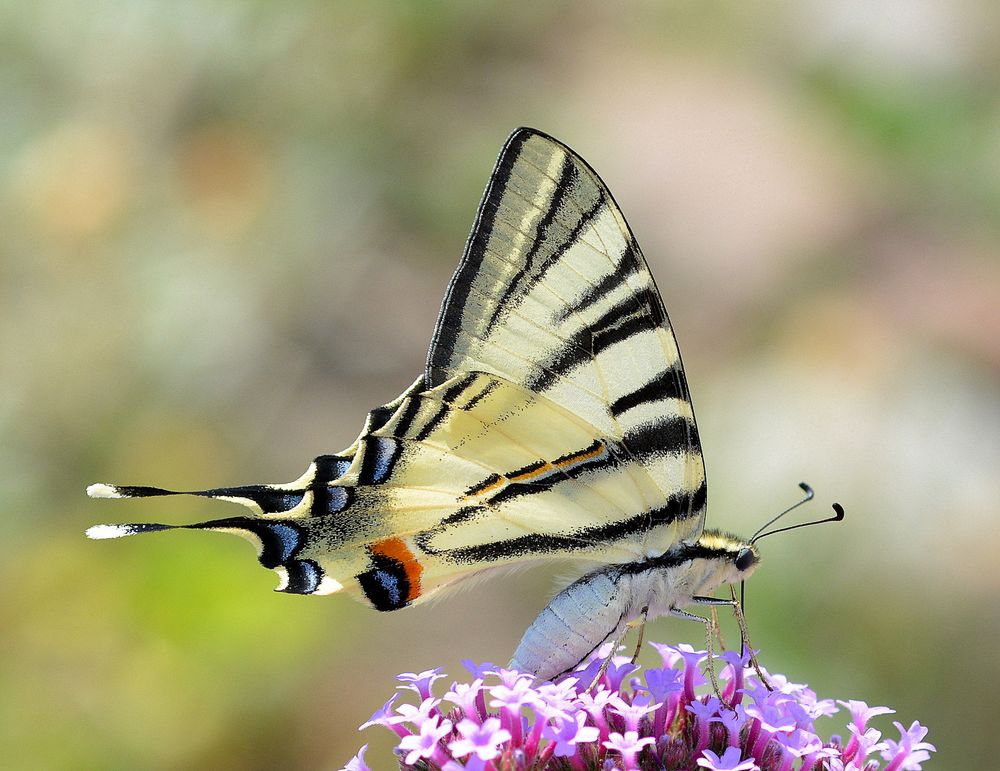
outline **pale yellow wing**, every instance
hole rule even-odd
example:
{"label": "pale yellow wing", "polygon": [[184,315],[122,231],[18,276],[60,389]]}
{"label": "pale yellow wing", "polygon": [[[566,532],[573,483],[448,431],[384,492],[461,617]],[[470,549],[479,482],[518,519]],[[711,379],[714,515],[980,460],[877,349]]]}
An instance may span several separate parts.
{"label": "pale yellow wing", "polygon": [[[635,240],[607,188],[582,159],[556,140],[531,129],[519,129],[506,142],[483,199],[464,256],[447,292],[429,352],[426,373],[395,401],[371,412],[359,439],[341,454],[318,458],[300,479],[285,485],[254,485],[197,492],[249,506],[253,514],[185,527],[236,531],[257,543],[261,563],[282,573],[284,591],[322,594],[347,588],[384,611],[417,602],[459,578],[526,560],[571,556],[614,562],[642,560],[702,531],[705,510],[705,473],[695,423],[679,353],[658,292]],[[161,488],[92,486],[94,496],[122,497],[170,494]],[[97,526],[90,534],[107,537],[166,529],[164,524]]]}
{"label": "pale yellow wing", "polygon": [[678,348],[658,291],[641,252],[617,204],[600,178],[582,158],[558,141],[533,129],[518,129],[503,148],[485,194],[461,262],[448,288],[428,355],[427,382],[430,387],[469,371],[492,372],[544,396],[640,454],[651,446],[672,458],[649,470],[663,500],[686,492],[684,537],[696,537],[703,527],[705,514],[704,467],[693,411]]}

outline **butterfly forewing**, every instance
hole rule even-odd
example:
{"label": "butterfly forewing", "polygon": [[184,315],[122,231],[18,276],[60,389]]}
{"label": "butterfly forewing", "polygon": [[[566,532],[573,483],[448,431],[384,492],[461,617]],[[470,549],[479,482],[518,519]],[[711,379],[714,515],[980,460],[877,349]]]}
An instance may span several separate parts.
{"label": "butterfly forewing", "polygon": [[[586,162],[558,141],[529,128],[512,133],[501,153],[480,208],[461,263],[448,289],[428,356],[427,379],[431,386],[467,371],[490,371],[540,394],[586,420],[603,435],[621,440],[627,452],[634,448],[638,465],[631,473],[648,473],[659,487],[659,495],[647,501],[651,510],[682,493],[688,497],[682,516],[689,536],[698,534],[704,522],[704,467],[688,390],[676,342],[659,295],[642,254],[610,192]],[[652,549],[663,545],[660,539],[646,539]]]}

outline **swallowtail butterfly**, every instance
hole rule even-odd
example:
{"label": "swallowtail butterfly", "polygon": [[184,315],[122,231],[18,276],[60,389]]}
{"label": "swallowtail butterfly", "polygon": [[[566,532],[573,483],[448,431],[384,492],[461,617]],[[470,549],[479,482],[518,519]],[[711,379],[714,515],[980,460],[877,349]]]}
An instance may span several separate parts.
{"label": "swallowtail butterfly", "polygon": [[[682,610],[693,602],[737,603],[705,597],[717,587],[741,581],[755,570],[759,558],[753,543],[705,528],[706,476],[695,418],[677,344],[658,290],[634,237],[606,185],[583,159],[551,136],[523,127],[508,137],[491,176],[462,259],[447,290],[430,346],[425,370],[396,400],[371,410],[355,443],[338,454],[320,456],[296,482],[219,488],[189,493],[244,505],[248,513],[186,526],[145,523],[94,526],[86,534],[101,539],[179,528],[232,532],[255,543],[260,563],[280,575],[279,591],[303,594],[347,593],[383,612],[422,603],[466,578],[530,561],[564,558],[587,561],[588,572],[557,594],[524,635],[511,664],[547,679],[571,669],[603,643],[618,640],[631,625],[669,613],[705,621]],[[130,498],[176,494],[158,487],[94,484],[87,489],[92,498]]]}

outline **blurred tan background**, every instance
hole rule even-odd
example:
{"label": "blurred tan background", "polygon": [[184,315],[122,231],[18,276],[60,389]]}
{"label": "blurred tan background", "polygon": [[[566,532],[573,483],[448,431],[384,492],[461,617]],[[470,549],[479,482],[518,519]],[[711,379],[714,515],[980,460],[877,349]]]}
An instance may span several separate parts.
{"label": "blurred tan background", "polygon": [[[994,765],[1000,592],[1000,259],[1000,10],[988,0],[760,3],[163,2],[0,2],[0,732],[5,768],[339,768],[365,740],[376,768],[390,768],[388,731],[356,729],[391,694],[394,674],[442,665],[458,677],[461,657],[504,662],[552,589],[553,572],[543,569],[478,586],[436,606],[382,616],[344,599],[279,596],[243,541],[187,532],[119,542],[86,542],[81,532],[96,521],[194,521],[235,511],[195,499],[99,503],[83,496],[89,481],[148,483],[184,489],[296,478],[313,458],[351,443],[367,409],[395,397],[421,369],[437,310],[500,144],[516,125],[534,125],[566,141],[592,163],[616,194],[658,279],[684,354],[708,460],[711,525],[748,533],[795,497],[800,479],[818,489],[817,516],[836,498],[848,509],[846,523],[764,540],[765,565],[748,587],[749,624],[766,665],[831,697],[865,699],[927,724],[940,753],[929,769],[984,768]],[[652,639],[701,643],[701,629],[680,621],[657,621]]]}

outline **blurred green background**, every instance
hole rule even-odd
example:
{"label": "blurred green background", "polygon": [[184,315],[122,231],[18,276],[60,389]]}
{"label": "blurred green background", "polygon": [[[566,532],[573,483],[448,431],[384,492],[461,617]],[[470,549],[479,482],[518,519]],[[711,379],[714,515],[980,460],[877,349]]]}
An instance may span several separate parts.
{"label": "blurred green background", "polygon": [[[86,542],[88,524],[129,520],[193,521],[234,511],[202,500],[88,501],[83,488],[92,481],[149,483],[184,489],[296,478],[314,456],[349,445],[369,408],[395,397],[421,369],[438,307],[501,142],[516,125],[534,125],[568,142],[600,171],[627,214],[661,288],[682,347],[700,422],[711,485],[709,523],[746,534],[795,497],[800,479],[817,487],[820,513],[835,498],[848,508],[847,522],[764,541],[765,565],[748,587],[749,625],[766,665],[831,697],[865,699],[927,724],[940,752],[929,769],[992,768],[1000,657],[1000,536],[1000,50],[994,44],[1000,9],[988,0],[764,3],[155,2],[91,3],[0,3],[0,740],[3,768],[338,768],[367,740],[375,768],[390,768],[388,731],[356,729],[391,694],[394,674],[442,665],[458,677],[461,657],[503,662],[553,589],[553,570],[540,569],[478,586],[436,606],[382,616],[342,598],[284,597],[241,540],[191,532],[120,542]],[[701,644],[701,629],[680,621],[656,621],[650,637]]]}

